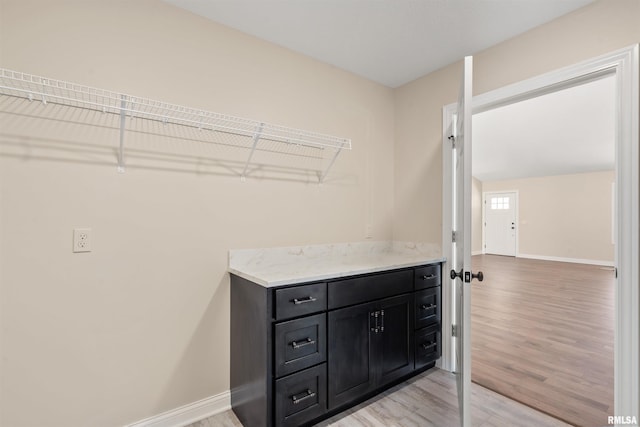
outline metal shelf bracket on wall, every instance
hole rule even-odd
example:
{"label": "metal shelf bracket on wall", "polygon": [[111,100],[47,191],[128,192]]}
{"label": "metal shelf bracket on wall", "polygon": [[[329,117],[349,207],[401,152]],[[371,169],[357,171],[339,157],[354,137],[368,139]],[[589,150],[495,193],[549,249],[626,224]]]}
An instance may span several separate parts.
{"label": "metal shelf bracket on wall", "polygon": [[124,173],[125,169],[124,160],[124,141],[126,122],[127,95],[121,95],[120,120],[120,135],[118,155],[118,172]]}
{"label": "metal shelf bracket on wall", "polygon": [[[250,151],[240,176],[245,182],[252,161],[262,142],[277,143],[300,148],[317,150],[323,158],[325,152],[333,154],[325,168],[316,172],[319,183],[323,183],[341,151],[353,148],[350,139],[301,130],[244,118],[237,117],[171,104],[161,101],[136,97],[100,89],[0,68],[0,95],[17,97],[30,100],[39,99],[43,105],[53,104],[95,111],[119,116],[119,143],[117,153],[117,168],[119,172],[125,172],[124,146],[127,124],[126,118],[147,120],[202,131],[202,136],[191,140],[216,143],[219,138],[219,143],[249,149]],[[234,137],[233,142],[229,142],[230,136]]]}
{"label": "metal shelf bracket on wall", "polygon": [[322,184],[328,174],[328,173],[335,162],[343,147],[343,145],[339,146],[341,147],[335,148],[335,152],[328,165],[321,175],[319,172],[319,183]]}
{"label": "metal shelf bracket on wall", "polygon": [[264,128],[264,123],[259,123],[261,124],[257,127],[255,135],[253,137],[253,142],[251,150],[244,167],[243,171],[241,175],[241,180],[244,181],[246,180],[246,173],[254,153],[262,132],[263,126]]}

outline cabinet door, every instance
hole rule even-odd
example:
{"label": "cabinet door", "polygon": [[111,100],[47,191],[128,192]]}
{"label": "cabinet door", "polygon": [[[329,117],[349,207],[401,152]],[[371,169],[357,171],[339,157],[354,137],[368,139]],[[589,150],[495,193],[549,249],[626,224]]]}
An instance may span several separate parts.
{"label": "cabinet door", "polygon": [[396,297],[388,298],[378,302],[378,306],[381,329],[378,333],[373,333],[378,341],[375,354],[376,386],[381,386],[410,373],[414,370],[414,347],[413,343],[414,323],[413,309],[414,305],[413,293]]}
{"label": "cabinet door", "polygon": [[363,395],[374,388],[375,384],[371,362],[373,347],[372,338],[376,336],[370,329],[375,326],[375,320],[372,315],[376,309],[374,303],[367,303],[333,311],[328,313],[328,397],[329,410],[336,408]]}

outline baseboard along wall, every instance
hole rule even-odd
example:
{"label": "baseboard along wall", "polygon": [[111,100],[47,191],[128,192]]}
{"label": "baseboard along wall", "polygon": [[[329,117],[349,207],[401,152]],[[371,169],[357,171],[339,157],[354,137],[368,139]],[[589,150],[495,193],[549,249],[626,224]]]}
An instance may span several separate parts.
{"label": "baseboard along wall", "polygon": [[225,411],[231,408],[230,390],[192,403],[190,403],[182,406],[128,425],[124,427],[182,427],[196,422]]}
{"label": "baseboard along wall", "polygon": [[614,267],[614,261],[596,260],[586,259],[570,258],[550,256],[527,254],[523,254],[521,253],[516,256],[522,258],[561,262],[585,264]]}

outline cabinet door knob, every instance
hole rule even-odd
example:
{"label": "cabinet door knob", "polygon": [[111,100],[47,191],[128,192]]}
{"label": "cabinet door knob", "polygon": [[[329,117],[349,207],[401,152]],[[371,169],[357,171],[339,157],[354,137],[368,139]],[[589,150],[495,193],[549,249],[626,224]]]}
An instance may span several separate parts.
{"label": "cabinet door knob", "polygon": [[423,304],[420,308],[423,310],[432,309],[436,307],[436,305],[435,304],[431,304],[429,305]]}
{"label": "cabinet door knob", "polygon": [[435,274],[431,274],[427,275],[423,275],[422,278],[424,280],[428,280],[432,279],[436,277]]}

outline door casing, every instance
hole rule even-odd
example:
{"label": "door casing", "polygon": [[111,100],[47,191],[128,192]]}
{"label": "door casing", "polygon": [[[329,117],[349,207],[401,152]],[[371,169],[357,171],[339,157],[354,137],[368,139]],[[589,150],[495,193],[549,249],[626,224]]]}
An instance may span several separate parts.
{"label": "door casing", "polygon": [[[615,262],[618,273],[615,300],[614,389],[614,416],[640,416],[640,325],[639,321],[640,295],[639,285],[640,275],[640,190],[640,138],[639,133],[640,99],[639,44],[616,51],[473,97],[473,114],[478,113],[570,87],[610,75],[616,75],[616,209],[616,245]],[[443,107],[442,139],[443,143],[443,184],[442,249],[445,256],[450,257],[452,246],[452,152],[447,132],[453,120],[456,104],[450,104]],[[455,354],[451,337],[454,287],[447,275],[443,275],[442,358],[438,366],[451,371],[455,369]],[[451,267],[447,260],[442,271],[449,271]]]}

